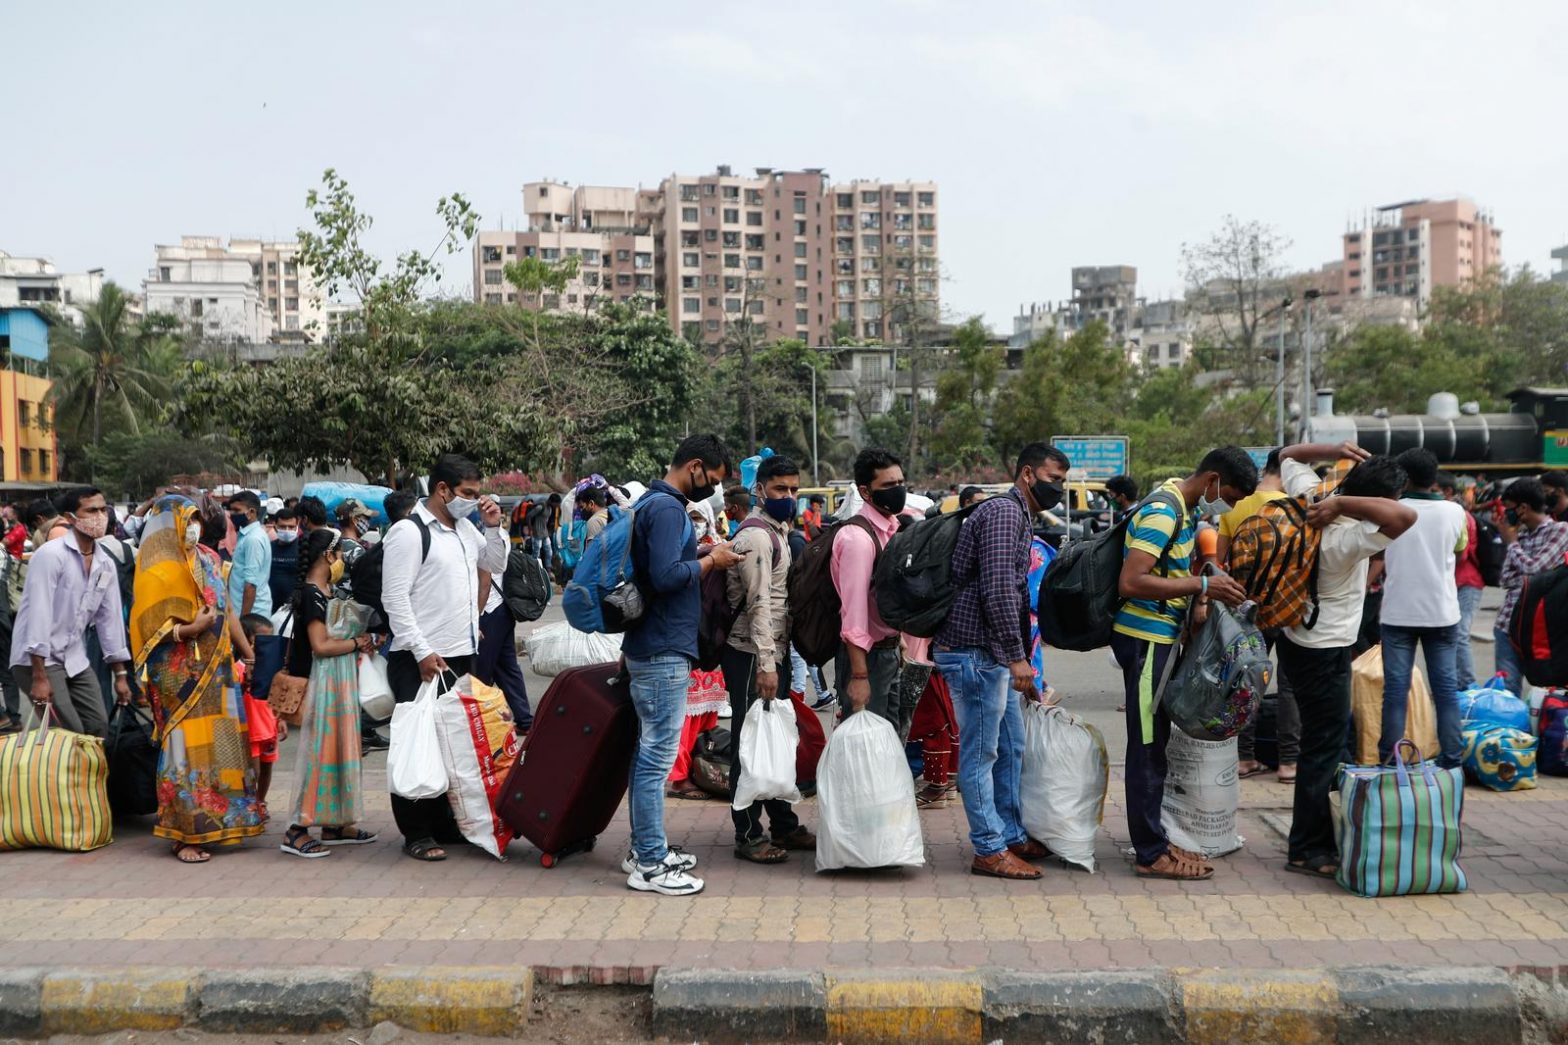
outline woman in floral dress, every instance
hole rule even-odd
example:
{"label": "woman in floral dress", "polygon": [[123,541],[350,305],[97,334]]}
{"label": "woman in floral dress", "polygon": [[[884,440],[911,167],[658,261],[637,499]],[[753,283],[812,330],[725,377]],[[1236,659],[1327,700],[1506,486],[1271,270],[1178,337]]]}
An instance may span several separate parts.
{"label": "woman in floral dress", "polygon": [[167,495],[158,501],[145,524],[139,553],[131,627],[131,642],[143,690],[154,711],[161,746],[157,784],[159,808],[154,834],[172,841],[174,855],[185,864],[206,863],[210,858],[209,846],[236,844],[265,830],[256,801],[255,767],[251,759],[245,703],[233,669],[236,649],[246,663],[254,660],[237,615],[228,607],[225,568],[218,555],[200,543],[205,533],[222,534],[226,520],[220,507],[204,499],[200,506],[183,495]]}

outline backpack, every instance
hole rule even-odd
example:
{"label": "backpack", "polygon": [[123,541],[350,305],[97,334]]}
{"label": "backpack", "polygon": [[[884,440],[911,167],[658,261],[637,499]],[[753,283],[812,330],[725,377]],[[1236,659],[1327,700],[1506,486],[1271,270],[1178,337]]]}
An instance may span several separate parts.
{"label": "backpack", "polygon": [[[383,621],[388,621],[382,601],[382,580],[385,543],[384,539],[361,554],[350,566],[348,570],[354,601],[369,608]],[[405,518],[419,530],[421,541],[420,565],[424,563],[429,554],[431,538],[428,526],[415,512]]]}
{"label": "backpack", "polygon": [[1231,541],[1229,556],[1229,573],[1246,591],[1248,599],[1257,604],[1257,626],[1263,629],[1294,627],[1313,628],[1319,613],[1318,590],[1319,560],[1322,530],[1306,523],[1307,506],[1301,499],[1287,497],[1265,503],[1255,514],[1240,523]]}
{"label": "backpack", "polygon": [[823,530],[821,536],[807,544],[805,552],[792,566],[788,581],[788,601],[791,617],[791,641],[809,666],[819,667],[834,659],[840,647],[842,604],[832,578],[831,565],[833,543],[846,526],[856,526],[872,537],[878,560],[883,549],[881,538],[869,521],[858,515]]}
{"label": "backpack", "polygon": [[1565,565],[1526,576],[1523,581],[1508,629],[1508,636],[1518,655],[1524,676],[1532,685],[1547,687],[1568,685],[1568,556]]}
{"label": "backpack", "polygon": [[1496,587],[1500,585],[1503,565],[1506,558],[1507,548],[1501,533],[1492,520],[1478,513],[1473,516],[1476,524],[1476,559],[1484,585]]}
{"label": "backpack", "polygon": [[500,591],[509,614],[516,623],[532,622],[539,619],[550,602],[552,590],[549,578],[538,558],[519,547],[514,547],[509,554],[506,569],[501,580]]}
{"label": "backpack", "polygon": [[[697,637],[698,649],[697,667],[709,672],[716,669],[734,626],[743,608],[740,603],[731,605],[728,594],[728,571],[710,570],[701,580],[701,613]],[[749,528],[767,529],[767,524],[760,519],[748,519],[740,525],[737,532]],[[770,531],[773,545],[773,564],[777,566],[781,553],[781,544],[778,536]]]}
{"label": "backpack", "polygon": [[893,536],[876,564],[872,587],[882,619],[888,626],[916,637],[934,637],[945,621],[959,590],[952,577],[954,553],[964,523],[977,506],[972,504],[962,510],[915,522]]}
{"label": "backpack", "polygon": [[1540,773],[1556,776],[1568,776],[1568,695],[1554,690],[1545,697],[1540,710],[1540,736],[1537,754],[1537,768]]}
{"label": "backpack", "polygon": [[715,727],[699,734],[693,748],[689,780],[700,789],[713,797],[728,800],[733,797],[733,785],[730,772],[733,738],[730,730],[723,727]]}
{"label": "backpack", "polygon": [[1254,716],[1272,676],[1272,665],[1264,639],[1252,616],[1252,608],[1245,604],[1237,611],[1218,603],[1210,604],[1208,618],[1182,656],[1181,664],[1160,697],[1174,725],[1186,734],[1201,740],[1224,741],[1238,734]]}
{"label": "backpack", "polygon": [[1123,564],[1126,533],[1133,518],[1143,507],[1156,502],[1173,505],[1177,513],[1177,527],[1154,567],[1163,574],[1168,572],[1170,550],[1187,510],[1177,497],[1166,490],[1156,490],[1108,530],[1065,544],[1042,578],[1037,613],[1041,641],[1062,650],[1086,651],[1104,647],[1110,643],[1117,614],[1125,600],[1119,595],[1119,578]]}
{"label": "backpack", "polygon": [[647,605],[635,578],[635,566],[632,553],[633,533],[638,516],[637,510],[611,507],[609,522],[596,539],[587,545],[563,594],[562,606],[567,620],[577,631],[606,634],[624,632],[642,618]]}
{"label": "backpack", "polygon": [[565,570],[574,570],[582,559],[586,544],[586,520],[573,519],[561,526],[558,533],[556,554]]}
{"label": "backpack", "polygon": [[[122,601],[122,611],[127,617],[131,608],[134,592],[134,584],[137,567],[135,552],[126,543],[116,540],[104,540],[99,545],[116,567],[118,584]],[[123,559],[114,551],[109,549],[113,546],[125,554]]]}

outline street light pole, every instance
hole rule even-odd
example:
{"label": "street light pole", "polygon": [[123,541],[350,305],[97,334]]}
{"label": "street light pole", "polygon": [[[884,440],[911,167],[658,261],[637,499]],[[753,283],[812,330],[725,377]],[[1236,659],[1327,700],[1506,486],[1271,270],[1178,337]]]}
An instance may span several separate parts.
{"label": "street light pole", "polygon": [[1276,379],[1276,412],[1275,447],[1285,446],[1284,428],[1285,424],[1285,316],[1292,300],[1287,297],[1280,303],[1279,310]]}
{"label": "street light pole", "polygon": [[817,376],[814,361],[811,367],[811,403],[813,486],[820,486],[818,440],[818,433]]}
{"label": "street light pole", "polygon": [[1304,294],[1306,305],[1305,325],[1303,351],[1303,381],[1304,395],[1302,409],[1302,438],[1307,439],[1310,431],[1310,421],[1314,408],[1313,397],[1314,393],[1312,374],[1312,302],[1321,296],[1321,291],[1316,289],[1307,289]]}

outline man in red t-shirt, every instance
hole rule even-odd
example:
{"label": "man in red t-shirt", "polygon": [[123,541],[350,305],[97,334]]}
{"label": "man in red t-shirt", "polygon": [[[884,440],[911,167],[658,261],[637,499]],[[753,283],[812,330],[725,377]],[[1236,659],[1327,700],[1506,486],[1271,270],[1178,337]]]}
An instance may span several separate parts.
{"label": "man in red t-shirt", "polygon": [[[1458,692],[1472,687],[1477,683],[1472,652],[1471,629],[1474,617],[1480,605],[1484,582],[1479,563],[1477,524],[1474,515],[1467,510],[1465,514],[1468,541],[1466,547],[1456,558],[1455,574],[1461,615],[1458,625],[1458,641],[1456,647],[1456,679]],[[1446,472],[1439,475],[1439,489],[1445,499],[1463,505],[1454,478]]]}
{"label": "man in red t-shirt", "polygon": [[15,508],[11,505],[0,506],[0,527],[4,534],[3,540],[5,551],[17,560],[22,557],[28,534],[26,527],[20,522]]}

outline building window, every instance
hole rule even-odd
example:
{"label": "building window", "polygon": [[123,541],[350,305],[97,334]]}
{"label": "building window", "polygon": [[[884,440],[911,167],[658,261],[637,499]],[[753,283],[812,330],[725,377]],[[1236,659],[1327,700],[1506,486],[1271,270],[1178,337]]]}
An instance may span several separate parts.
{"label": "building window", "polygon": [[204,313],[204,303],[202,298],[191,298],[190,316],[195,317],[201,317]]}
{"label": "building window", "polygon": [[738,224],[740,220],[740,210],[732,208],[724,208],[722,221],[731,224]]}
{"label": "building window", "polygon": [[285,317],[285,329],[289,331],[298,331],[300,328],[298,315],[291,314]]}
{"label": "building window", "polygon": [[763,216],[761,211],[748,211],[746,217],[746,224],[749,226],[760,227],[763,223]]}
{"label": "building window", "polygon": [[723,267],[728,268],[740,269],[741,265],[740,254],[725,254],[723,260]]}
{"label": "building window", "polygon": [[741,312],[741,299],[737,298],[726,298],[724,305],[725,312],[733,314]]}
{"label": "building window", "polygon": [[290,297],[285,299],[285,312],[299,312],[299,299],[296,297]]}
{"label": "building window", "polygon": [[695,268],[700,266],[700,255],[696,252],[686,252],[682,254],[682,263],[683,267]]}
{"label": "building window", "polygon": [[862,291],[864,295],[873,296],[879,296],[881,293],[881,282],[880,278],[867,278],[862,281]]}
{"label": "building window", "polygon": [[516,248],[515,244],[506,246],[505,251],[506,255],[511,256],[515,256],[516,252]]}
{"label": "building window", "polygon": [[746,269],[753,271],[762,271],[764,258],[758,256],[751,256],[746,259]]}
{"label": "building window", "polygon": [[741,245],[741,233],[726,231],[723,235],[722,243],[725,248],[738,249]]}
{"label": "building window", "polygon": [[795,301],[798,303],[804,303],[808,301],[809,295],[809,289],[804,286],[799,286],[795,288]]}
{"label": "building window", "polygon": [[841,254],[852,254],[854,251],[854,242],[853,237],[839,237],[835,239],[835,252]]}
{"label": "building window", "polygon": [[21,448],[18,453],[19,457],[19,469],[23,476],[32,474],[33,470],[33,452],[31,449]]}
{"label": "building window", "polygon": [[917,278],[917,292],[922,295],[931,295],[936,293],[936,283],[934,279],[928,278]]}
{"label": "building window", "polygon": [[749,313],[753,315],[763,315],[765,304],[763,300],[754,300],[749,303],[748,308]]}
{"label": "building window", "polygon": [[582,278],[586,286],[592,287],[596,287],[600,286],[600,273],[596,271],[584,272]]}
{"label": "building window", "polygon": [[268,261],[266,264],[266,271],[269,276],[273,276],[277,275],[278,269],[277,261]]}
{"label": "building window", "polygon": [[636,276],[636,287],[640,290],[653,290],[652,275],[640,274]]}
{"label": "building window", "polygon": [[703,238],[704,242],[712,243],[716,243],[718,239],[718,230],[712,228],[703,230]]}
{"label": "building window", "polygon": [[37,453],[38,464],[40,475],[47,478],[51,473],[51,459],[50,452],[46,450],[40,449]]}
{"label": "building window", "polygon": [[877,212],[861,212],[860,217],[860,227],[863,229],[880,229],[881,225],[881,215]]}
{"label": "building window", "polygon": [[793,212],[796,214],[807,214],[806,199],[802,196],[796,196],[793,201]]}
{"label": "building window", "polygon": [[922,234],[919,237],[919,245],[922,250],[929,250],[934,249],[934,235]]}
{"label": "building window", "polygon": [[619,262],[626,262],[631,260],[631,251],[624,249],[618,249],[615,253],[615,260]]}
{"label": "building window", "polygon": [[808,279],[808,266],[804,264],[797,264],[795,267],[795,279],[798,281],[804,281]]}
{"label": "building window", "polygon": [[30,423],[31,403],[25,400],[18,400],[17,407],[18,425],[21,427],[28,427]]}
{"label": "building window", "polygon": [[171,268],[168,266],[160,266],[159,270],[160,276],[160,281],[165,282],[171,282]]}
{"label": "building window", "polygon": [[882,326],[880,320],[867,320],[862,322],[862,336],[866,338],[880,338]]}
{"label": "building window", "polygon": [[798,258],[803,258],[807,257],[807,244],[802,242],[798,242],[794,244],[794,256]]}
{"label": "building window", "polygon": [[875,301],[869,301],[863,303],[861,307],[861,316],[866,319],[880,320],[883,314],[881,302]]}
{"label": "building window", "polygon": [[721,187],[723,199],[732,200],[738,199],[740,194],[739,186],[733,185],[725,185]]}
{"label": "building window", "polygon": [[918,227],[922,230],[934,230],[935,224],[935,214],[923,213],[918,216]]}
{"label": "building window", "polygon": [[623,273],[616,276],[616,287],[630,287],[632,284],[632,278],[630,274]]}
{"label": "building window", "polygon": [[499,248],[494,246],[486,246],[482,248],[482,261],[486,263],[498,263],[501,259],[501,252]]}
{"label": "building window", "polygon": [[923,191],[918,193],[918,205],[923,208],[935,207],[934,192]]}
{"label": "building window", "polygon": [[745,238],[745,246],[747,250],[756,251],[761,251],[765,250],[765,236],[762,234],[748,234]]}
{"label": "building window", "polygon": [[797,326],[805,326],[809,324],[809,309],[803,308],[797,308],[795,313]]}
{"label": "building window", "polygon": [[717,274],[709,273],[704,276],[704,285],[711,288],[719,286],[719,278]]}
{"label": "building window", "polygon": [[712,183],[706,183],[702,185],[702,194],[706,197],[713,197],[716,193],[716,185]]}
{"label": "building window", "polygon": [[487,269],[484,273],[484,284],[492,286],[502,284],[502,270],[498,269]]}
{"label": "building window", "polygon": [[681,211],[681,220],[684,222],[696,222],[699,220],[698,215],[698,209],[695,207],[683,207]]}

